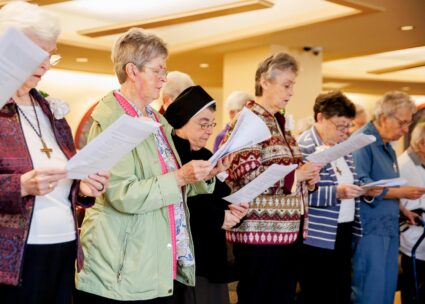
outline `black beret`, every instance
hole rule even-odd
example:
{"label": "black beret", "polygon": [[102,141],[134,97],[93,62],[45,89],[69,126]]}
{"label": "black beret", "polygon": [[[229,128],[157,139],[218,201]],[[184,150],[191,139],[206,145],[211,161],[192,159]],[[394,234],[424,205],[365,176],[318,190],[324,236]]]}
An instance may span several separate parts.
{"label": "black beret", "polygon": [[185,125],[188,121],[200,111],[212,104],[215,103],[214,99],[200,86],[191,86],[184,90],[169,106],[165,112],[164,116],[167,120],[175,129],[179,129]]}

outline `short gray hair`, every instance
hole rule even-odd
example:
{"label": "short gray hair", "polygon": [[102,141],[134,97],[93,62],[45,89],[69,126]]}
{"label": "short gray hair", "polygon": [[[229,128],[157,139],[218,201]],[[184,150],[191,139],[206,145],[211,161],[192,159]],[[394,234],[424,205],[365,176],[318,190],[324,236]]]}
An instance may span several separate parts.
{"label": "short gray hair", "polygon": [[412,132],[411,137],[410,143],[411,147],[415,150],[418,150],[418,146],[420,142],[420,141],[425,140],[425,122],[421,122],[417,124],[416,124]]}
{"label": "short gray hair", "polygon": [[267,80],[273,80],[276,76],[276,70],[282,71],[289,70],[295,73],[298,73],[299,67],[297,62],[294,57],[286,53],[280,52],[267,57],[264,61],[260,63],[257,69],[255,76],[255,96],[262,96],[263,92],[263,89],[260,82],[263,76]]}
{"label": "short gray hair", "polygon": [[247,93],[240,91],[233,91],[227,98],[225,102],[225,104],[227,111],[237,111],[237,112],[241,111],[246,104],[248,102],[254,100],[254,97]]}
{"label": "short gray hair", "polygon": [[178,71],[172,71],[168,73],[166,82],[163,86],[161,91],[162,95],[162,96],[166,96],[170,97],[171,101],[174,101],[178,95],[183,92],[187,88],[195,85],[192,79],[188,74]]}
{"label": "short gray hair", "polygon": [[61,30],[59,22],[57,18],[53,16],[44,9],[37,5],[28,3],[23,1],[17,1],[13,2],[10,2],[0,9],[0,34],[2,34],[7,28],[12,27],[28,35],[34,35],[39,39],[46,42],[56,42]]}
{"label": "short gray hair", "polygon": [[150,34],[139,28],[131,28],[117,39],[112,48],[111,58],[114,65],[114,69],[120,84],[124,83],[127,79],[127,74],[124,67],[129,63],[132,63],[137,66],[139,70],[147,63],[159,56],[168,57],[168,51],[166,45],[163,40],[154,34]]}
{"label": "short gray hair", "polygon": [[393,115],[400,109],[405,109],[410,110],[413,115],[416,111],[416,106],[412,98],[407,94],[403,92],[397,91],[391,91],[393,92],[388,92],[376,102],[373,120],[378,118],[382,115],[388,117]]}

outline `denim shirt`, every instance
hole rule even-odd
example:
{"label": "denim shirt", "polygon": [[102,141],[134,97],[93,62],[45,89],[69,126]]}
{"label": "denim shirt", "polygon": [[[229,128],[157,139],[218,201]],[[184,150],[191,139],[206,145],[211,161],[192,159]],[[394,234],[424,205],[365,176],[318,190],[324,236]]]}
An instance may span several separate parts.
{"label": "denim shirt", "polygon": [[[396,155],[390,143],[384,143],[378,131],[371,121],[362,128],[357,132],[367,134],[373,135],[377,138],[375,142],[358,150],[353,153],[357,174],[361,184],[364,184],[382,179],[386,179],[399,177],[399,173]],[[363,231],[364,235],[370,234],[388,236],[399,236],[399,203],[398,199],[385,199],[384,197],[387,193],[389,189],[385,189],[379,196],[375,197],[372,203],[367,203],[362,197],[360,207],[360,214],[363,227]]]}

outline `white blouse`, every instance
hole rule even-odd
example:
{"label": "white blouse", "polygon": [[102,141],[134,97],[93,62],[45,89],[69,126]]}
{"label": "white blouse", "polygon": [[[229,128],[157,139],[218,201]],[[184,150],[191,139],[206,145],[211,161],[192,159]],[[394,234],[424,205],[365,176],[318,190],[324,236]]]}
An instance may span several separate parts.
{"label": "white blouse", "polygon": [[[53,191],[43,196],[36,196],[31,222],[28,240],[28,244],[53,244],[71,241],[76,239],[76,230],[69,196],[72,183],[71,179],[63,179],[58,184]],[[54,136],[52,128],[48,118],[42,111],[40,107],[36,106],[37,115],[39,120],[42,133],[42,137],[48,147],[52,149],[51,158],[49,159],[46,154],[40,151],[42,144],[40,139],[24,117],[20,115],[24,134],[34,168],[52,168],[65,167],[67,159],[58,145]],[[35,114],[32,106],[19,106],[31,122],[34,127],[38,130]]]}

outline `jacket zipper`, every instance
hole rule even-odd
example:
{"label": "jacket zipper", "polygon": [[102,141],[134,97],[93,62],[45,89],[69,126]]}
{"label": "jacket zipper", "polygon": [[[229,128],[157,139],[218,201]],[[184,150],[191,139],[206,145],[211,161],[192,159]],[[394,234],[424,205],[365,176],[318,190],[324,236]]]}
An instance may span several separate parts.
{"label": "jacket zipper", "polygon": [[124,242],[123,256],[117,275],[117,281],[118,283],[121,282],[122,278],[122,272],[124,267],[124,263],[126,258],[127,247],[128,237],[129,233],[127,232],[126,231]]}

